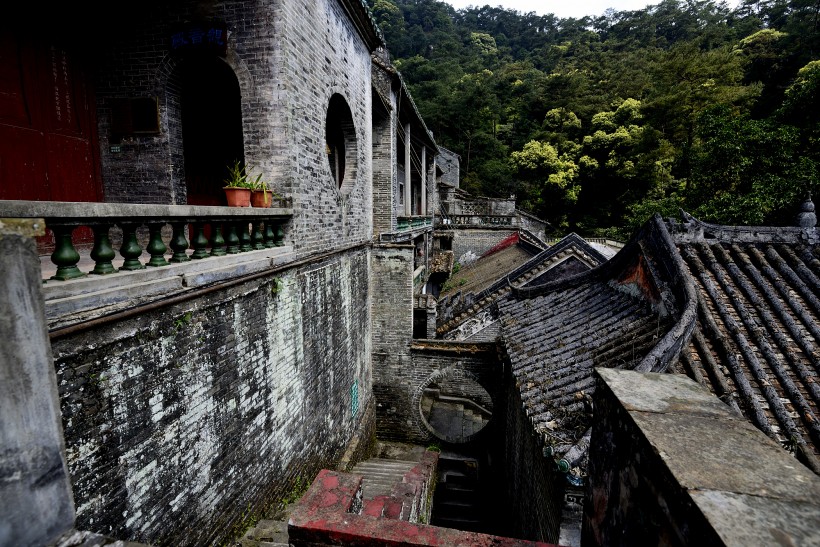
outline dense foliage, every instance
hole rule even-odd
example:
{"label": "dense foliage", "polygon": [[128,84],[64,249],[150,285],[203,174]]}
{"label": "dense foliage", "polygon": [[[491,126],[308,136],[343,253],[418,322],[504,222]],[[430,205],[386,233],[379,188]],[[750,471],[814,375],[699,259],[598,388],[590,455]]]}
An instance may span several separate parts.
{"label": "dense foliage", "polygon": [[461,155],[462,186],[476,194],[505,197],[514,193],[523,207],[548,220],[558,232],[570,229],[589,234],[612,227],[630,231],[656,212],[673,217],[680,207],[705,220],[728,224],[792,224],[797,206],[808,190],[817,193],[820,158],[820,3],[816,0],[745,0],[735,9],[707,0],[666,0],[638,11],[608,11],[601,16],[567,20],[486,6],[459,10],[437,0],[369,0],[395,64],[402,73],[427,124],[439,144]]}

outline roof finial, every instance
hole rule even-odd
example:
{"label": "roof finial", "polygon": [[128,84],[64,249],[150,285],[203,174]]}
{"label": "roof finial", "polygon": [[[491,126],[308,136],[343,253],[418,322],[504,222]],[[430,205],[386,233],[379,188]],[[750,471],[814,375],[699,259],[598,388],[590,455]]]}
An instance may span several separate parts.
{"label": "roof finial", "polygon": [[806,199],[801,205],[800,211],[797,216],[797,225],[803,228],[812,228],[816,226],[817,222],[817,218],[815,212],[815,206],[812,200],[810,191],[808,191]]}

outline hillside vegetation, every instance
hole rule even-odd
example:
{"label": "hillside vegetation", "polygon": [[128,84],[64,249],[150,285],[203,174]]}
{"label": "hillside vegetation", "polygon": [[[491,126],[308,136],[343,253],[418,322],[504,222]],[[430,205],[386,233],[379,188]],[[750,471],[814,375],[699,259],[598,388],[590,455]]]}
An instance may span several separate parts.
{"label": "hillside vegetation", "polygon": [[456,11],[447,4],[433,0],[369,0],[394,61],[409,86],[420,111],[439,144],[461,155],[462,186],[475,194],[506,197],[514,193],[522,207],[548,220],[558,232],[627,234],[655,212],[674,217],[680,207],[704,220],[727,224],[792,224],[797,205],[808,190],[817,195],[820,125],[820,0],[745,1],[734,10],[719,2],[667,0],[639,11],[607,11],[603,16],[562,19],[485,6]]}

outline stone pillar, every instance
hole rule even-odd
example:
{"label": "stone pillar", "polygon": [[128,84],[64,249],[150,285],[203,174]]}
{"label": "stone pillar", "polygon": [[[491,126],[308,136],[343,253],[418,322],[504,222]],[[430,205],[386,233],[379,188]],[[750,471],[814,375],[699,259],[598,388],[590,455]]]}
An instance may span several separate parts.
{"label": "stone pillar", "polygon": [[421,152],[421,191],[421,215],[427,215],[427,184],[426,153],[427,151],[426,146],[422,145]]}
{"label": "stone pillar", "polygon": [[75,514],[73,498],[65,460],[65,451],[55,371],[44,310],[40,264],[33,237],[44,234],[45,221],[39,219],[0,219],[0,304],[0,419],[0,498],[3,509],[0,513],[0,545],[39,545],[48,544],[73,527]]}
{"label": "stone pillar", "polygon": [[404,212],[405,216],[410,216],[412,213],[411,191],[412,177],[412,167],[411,158],[412,154],[411,131],[410,123],[406,124],[404,129],[405,133],[405,159],[404,157],[405,166],[404,204],[405,208]]}

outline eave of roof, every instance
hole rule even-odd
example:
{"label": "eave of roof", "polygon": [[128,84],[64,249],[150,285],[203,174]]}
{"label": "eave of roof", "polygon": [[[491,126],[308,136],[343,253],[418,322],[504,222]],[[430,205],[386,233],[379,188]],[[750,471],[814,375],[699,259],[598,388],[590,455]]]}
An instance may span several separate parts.
{"label": "eave of roof", "polygon": [[384,45],[384,37],[382,32],[378,26],[369,8],[364,0],[338,0],[340,4],[371,52],[380,46]]}

